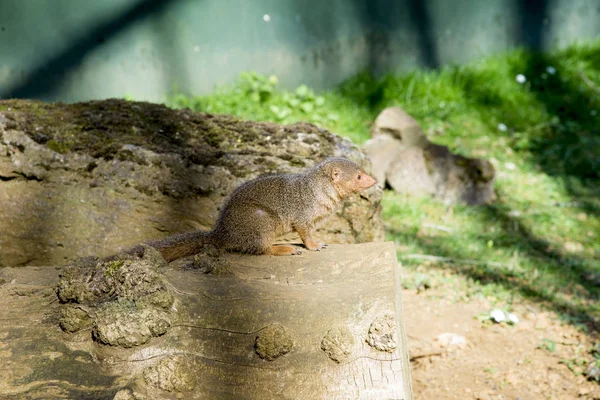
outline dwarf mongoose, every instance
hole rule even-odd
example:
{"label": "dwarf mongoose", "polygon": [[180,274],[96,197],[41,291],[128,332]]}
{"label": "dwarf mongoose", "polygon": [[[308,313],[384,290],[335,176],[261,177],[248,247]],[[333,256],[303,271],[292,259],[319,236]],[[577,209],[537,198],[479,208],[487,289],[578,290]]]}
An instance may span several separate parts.
{"label": "dwarf mongoose", "polygon": [[[146,243],[159,250],[165,259],[169,261],[198,253],[203,245],[209,244],[223,250],[252,254],[289,255],[301,254],[299,250],[289,245],[273,245],[276,238],[291,231],[297,232],[308,250],[321,250],[326,244],[315,241],[311,236],[316,223],[333,212],[338,204],[349,195],[371,187],[377,182],[355,163],[343,158],[329,158],[302,173],[292,174],[277,174],[258,177],[237,187],[226,202],[213,229],[209,231],[194,231],[176,235],[160,240],[153,241]],[[132,254],[142,254],[143,250],[142,246],[137,246],[126,252]]]}

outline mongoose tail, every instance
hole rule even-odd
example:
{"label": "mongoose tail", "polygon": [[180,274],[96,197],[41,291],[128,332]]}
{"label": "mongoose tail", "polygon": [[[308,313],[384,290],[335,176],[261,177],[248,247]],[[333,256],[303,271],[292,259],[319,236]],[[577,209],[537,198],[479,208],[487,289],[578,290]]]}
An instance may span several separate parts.
{"label": "mongoose tail", "polygon": [[103,262],[114,261],[120,258],[125,257],[132,256],[140,258],[144,255],[144,245],[153,247],[160,252],[164,259],[168,262],[184,257],[199,253],[203,246],[212,243],[210,231],[193,231],[179,234],[162,239],[153,240],[140,245],[135,246],[102,259]]}
{"label": "mongoose tail", "polygon": [[174,235],[164,239],[147,242],[147,245],[154,247],[160,252],[167,262],[180,258],[196,254],[201,250],[204,245],[208,244],[212,244],[211,235],[211,231],[193,231]]}

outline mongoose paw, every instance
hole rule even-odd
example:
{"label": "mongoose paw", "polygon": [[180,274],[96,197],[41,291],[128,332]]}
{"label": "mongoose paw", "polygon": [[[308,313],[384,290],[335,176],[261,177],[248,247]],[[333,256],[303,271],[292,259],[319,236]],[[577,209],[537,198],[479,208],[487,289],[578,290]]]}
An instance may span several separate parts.
{"label": "mongoose paw", "polygon": [[292,246],[288,245],[273,245],[275,246],[271,246],[269,254],[278,256],[289,255],[299,255],[303,253],[298,249]]}
{"label": "mongoose paw", "polygon": [[320,242],[310,240],[312,241],[307,241],[307,243],[305,243],[306,248],[309,250],[316,251],[320,251],[320,250],[328,247],[329,246],[325,243]]}

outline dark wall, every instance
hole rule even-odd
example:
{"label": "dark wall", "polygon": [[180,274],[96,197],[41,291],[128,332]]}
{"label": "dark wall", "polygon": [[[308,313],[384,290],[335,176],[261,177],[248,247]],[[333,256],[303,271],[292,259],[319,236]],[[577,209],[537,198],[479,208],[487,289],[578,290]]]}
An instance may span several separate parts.
{"label": "dark wall", "polygon": [[137,99],[163,101],[167,92],[175,88],[193,94],[209,93],[215,86],[231,81],[239,72],[251,70],[266,74],[276,74],[284,86],[291,87],[305,83],[317,88],[328,88],[365,69],[378,73],[462,62],[522,45],[540,49],[560,47],[578,40],[588,40],[600,34],[600,2],[595,0],[332,0],[110,0],[97,1],[60,0],[23,0],[19,1],[0,1],[0,98],[23,97],[66,101],[131,96]]}

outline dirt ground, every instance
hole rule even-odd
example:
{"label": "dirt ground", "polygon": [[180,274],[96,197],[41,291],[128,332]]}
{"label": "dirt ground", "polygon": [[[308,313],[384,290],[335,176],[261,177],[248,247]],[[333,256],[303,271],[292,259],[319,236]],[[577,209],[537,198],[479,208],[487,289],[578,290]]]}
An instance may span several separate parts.
{"label": "dirt ground", "polygon": [[[544,310],[538,305],[531,303],[513,304],[512,309],[521,321],[513,326],[482,321],[475,317],[490,312],[490,302],[485,299],[457,300],[456,292],[446,287],[437,287],[419,293],[414,289],[403,289],[403,304],[411,363],[414,396],[415,400],[472,399],[490,400],[563,399],[600,399],[600,385],[569,369],[569,360],[593,359],[589,352],[593,345],[592,338],[571,325],[561,322],[556,314]],[[447,344],[437,338],[445,332],[465,337],[467,343]]]}

